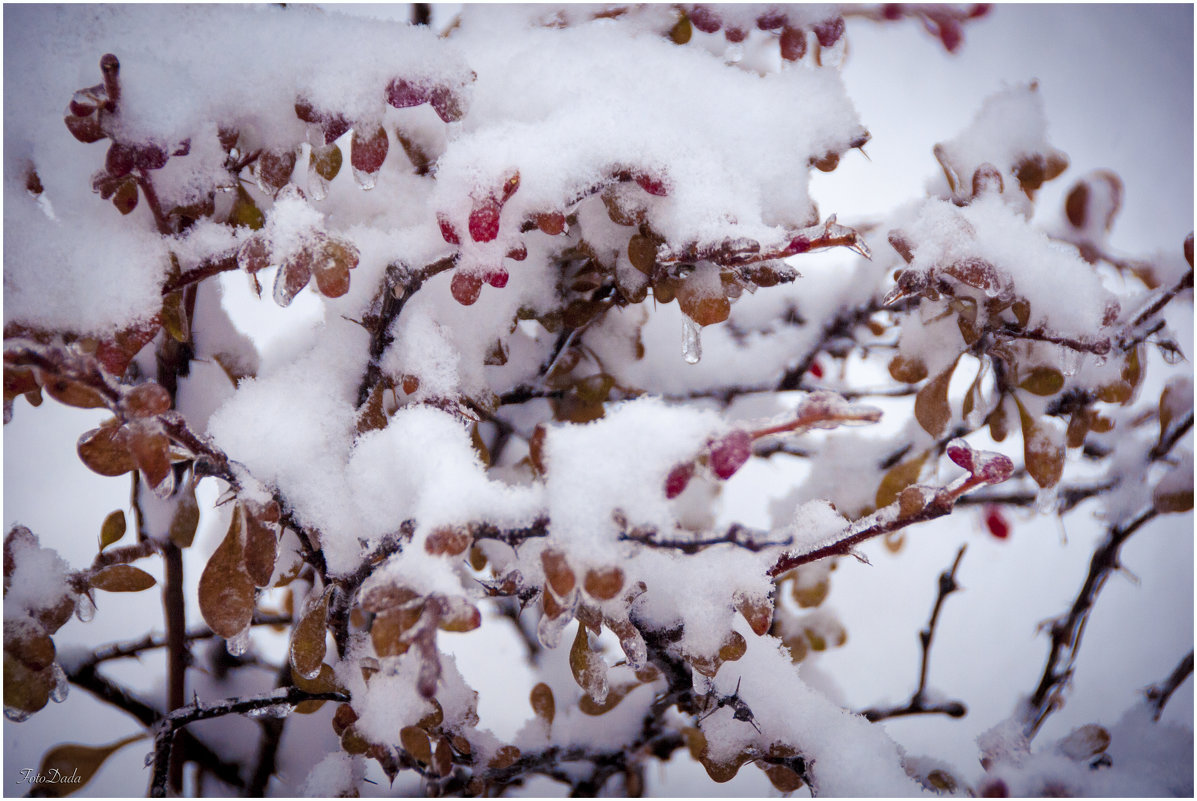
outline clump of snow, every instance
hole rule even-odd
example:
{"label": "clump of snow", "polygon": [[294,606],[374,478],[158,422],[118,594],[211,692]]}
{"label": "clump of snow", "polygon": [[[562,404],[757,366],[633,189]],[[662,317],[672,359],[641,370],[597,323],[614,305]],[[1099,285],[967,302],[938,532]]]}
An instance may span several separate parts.
{"label": "clump of snow", "polygon": [[337,750],[328,754],[313,767],[304,782],[302,790],[304,797],[321,798],[342,797],[356,790],[365,776],[365,765],[363,757],[350,755],[346,752]]}

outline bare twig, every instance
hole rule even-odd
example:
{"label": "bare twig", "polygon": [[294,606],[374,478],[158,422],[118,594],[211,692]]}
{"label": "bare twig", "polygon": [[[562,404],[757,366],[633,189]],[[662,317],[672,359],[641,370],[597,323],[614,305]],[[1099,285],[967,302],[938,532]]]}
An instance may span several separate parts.
{"label": "bare twig", "polygon": [[622,541],[634,542],[652,548],[674,550],[689,555],[717,545],[728,544],[751,551],[757,552],[769,547],[786,547],[792,544],[792,537],[773,541],[767,539],[767,532],[755,531],[734,522],[722,535],[704,538],[686,539],[667,539],[658,537],[656,531],[637,528],[620,534],[618,538]]}
{"label": "bare twig", "polygon": [[1071,680],[1086,624],[1098,597],[1110,574],[1120,567],[1119,553],[1122,546],[1130,536],[1159,514],[1154,508],[1149,508],[1125,523],[1110,528],[1106,537],[1093,554],[1088,573],[1069,611],[1063,616],[1050,621],[1051,645],[1041,678],[1027,705],[1024,721],[1024,732],[1029,740],[1033,738],[1049,715],[1064,704],[1063,694]]}
{"label": "bare twig", "polygon": [[922,652],[918,687],[907,703],[901,706],[868,709],[860,713],[872,722],[896,717],[923,714],[945,714],[951,717],[962,717],[967,713],[967,709],[963,703],[956,700],[932,704],[926,703],[926,690],[930,651],[940,612],[947,596],[959,589],[956,579],[956,574],[967,545],[962,545],[949,569],[942,572],[939,577],[937,594],[927,627],[920,631],[919,636]]}
{"label": "bare twig", "polygon": [[1168,701],[1177,688],[1194,672],[1194,651],[1190,650],[1173,671],[1167,679],[1148,688],[1144,692],[1149,704],[1153,709],[1153,720],[1158,721]]}
{"label": "bare twig", "polygon": [[[85,666],[93,666],[106,661],[139,656],[144,651],[165,647],[167,643],[164,636],[147,635],[139,640],[103,646],[94,650],[88,659],[81,664]],[[272,625],[289,625],[292,621],[291,615],[267,615],[255,610],[250,626]],[[202,626],[187,631],[183,637],[186,642],[208,639],[217,636],[208,627]]]}

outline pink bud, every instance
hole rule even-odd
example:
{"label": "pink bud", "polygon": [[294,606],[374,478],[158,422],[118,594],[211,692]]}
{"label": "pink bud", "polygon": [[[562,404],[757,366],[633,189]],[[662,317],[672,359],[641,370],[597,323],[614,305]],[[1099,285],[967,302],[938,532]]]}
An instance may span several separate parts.
{"label": "pink bud", "polygon": [[751,436],[746,430],[736,429],[710,445],[710,464],[713,471],[718,478],[725,480],[735,474],[751,455]]}
{"label": "pink bud", "polygon": [[694,471],[694,466],[693,462],[687,462],[676,466],[671,470],[666,479],[665,484],[665,494],[668,499],[673,499],[679,495],[684,491],[693,475]]}

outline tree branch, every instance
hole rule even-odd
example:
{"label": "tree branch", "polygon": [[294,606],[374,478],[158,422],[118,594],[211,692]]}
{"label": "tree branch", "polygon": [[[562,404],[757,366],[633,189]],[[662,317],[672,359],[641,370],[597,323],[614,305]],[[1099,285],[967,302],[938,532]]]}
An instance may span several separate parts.
{"label": "tree branch", "polygon": [[1064,703],[1063,694],[1071,680],[1086,624],[1104,584],[1111,573],[1120,567],[1119,553],[1122,546],[1130,536],[1159,514],[1154,508],[1148,508],[1126,523],[1110,528],[1105,539],[1097,548],[1092,556],[1088,573],[1071,607],[1065,617],[1050,621],[1051,645],[1041,678],[1027,705],[1024,721],[1024,732],[1029,740],[1033,739],[1047,717]]}
{"label": "tree branch", "polygon": [[1194,672],[1194,651],[1190,650],[1173,671],[1167,679],[1148,688],[1144,692],[1149,704],[1153,709],[1153,720],[1158,721],[1168,701],[1177,688]]}
{"label": "tree branch", "polygon": [[949,569],[939,575],[937,594],[927,627],[918,633],[922,651],[918,687],[905,705],[893,707],[870,708],[860,713],[870,721],[877,721],[895,717],[923,714],[945,714],[951,717],[963,717],[967,712],[967,707],[961,702],[956,700],[934,704],[928,704],[925,697],[929,664],[930,651],[940,612],[947,596],[959,589],[956,579],[956,573],[968,545],[962,545]]}

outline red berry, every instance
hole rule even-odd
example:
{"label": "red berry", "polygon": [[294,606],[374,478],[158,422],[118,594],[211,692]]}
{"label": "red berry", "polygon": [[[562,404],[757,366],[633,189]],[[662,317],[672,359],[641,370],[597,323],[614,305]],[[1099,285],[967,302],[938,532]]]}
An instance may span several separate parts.
{"label": "red berry", "polygon": [[484,275],[484,280],[493,287],[501,289],[507,285],[509,278],[509,272],[502,266],[488,270]]}
{"label": "red berry", "polygon": [[748,459],[751,455],[751,436],[747,431],[736,429],[710,445],[710,463],[712,470],[718,478],[725,480],[731,477]]}
{"label": "red berry", "polygon": [[813,361],[810,366],[809,372],[815,379],[822,379],[824,374],[821,366],[818,361]]}
{"label": "red berry", "polygon": [[988,505],[984,511],[984,522],[990,534],[997,539],[1007,539],[1010,531],[1010,527],[1008,522],[998,506],[994,505]]}
{"label": "red berry", "polygon": [[704,6],[695,6],[691,11],[689,15],[692,26],[703,32],[708,34],[717,32],[722,27],[722,21],[720,15],[716,12]]}
{"label": "red berry", "polygon": [[438,213],[437,216],[438,222],[442,236],[447,243],[454,245],[460,245],[461,241],[459,236],[452,224],[444,214]]}
{"label": "red berry", "polygon": [[793,28],[786,26],[783,30],[780,37],[780,46],[782,58],[789,61],[797,61],[802,59],[807,49],[806,31],[801,28]]}
{"label": "red berry", "polygon": [[451,293],[456,300],[463,305],[472,305],[477,299],[480,293],[482,284],[481,278],[474,274],[458,271],[454,274],[451,284]]}
{"label": "red berry", "polygon": [[684,491],[693,475],[694,471],[694,466],[693,462],[688,462],[674,467],[666,477],[665,486],[665,494],[668,499],[673,499],[679,495]]}
{"label": "red berry", "polygon": [[814,30],[820,45],[826,48],[832,47],[842,36],[845,30],[845,23],[843,17],[840,16],[833,19],[824,21],[815,25]]}
{"label": "red berry", "polygon": [[474,241],[482,243],[493,241],[497,236],[499,229],[499,222],[501,210],[501,204],[493,197],[489,197],[480,204],[474,207],[469,218],[469,232]]}

